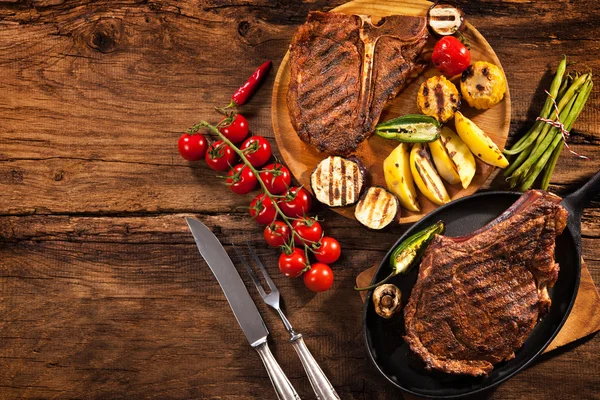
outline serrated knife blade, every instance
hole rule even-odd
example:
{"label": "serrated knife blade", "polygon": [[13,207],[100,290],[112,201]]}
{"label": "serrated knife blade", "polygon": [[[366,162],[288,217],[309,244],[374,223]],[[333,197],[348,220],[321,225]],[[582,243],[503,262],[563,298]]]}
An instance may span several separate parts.
{"label": "serrated knife blade", "polygon": [[213,273],[222,289],[233,312],[235,317],[252,347],[255,347],[265,342],[269,333],[263,320],[230,258],[216,236],[212,232],[209,228],[199,221],[192,218],[186,217],[186,221],[193,235],[199,251]]}

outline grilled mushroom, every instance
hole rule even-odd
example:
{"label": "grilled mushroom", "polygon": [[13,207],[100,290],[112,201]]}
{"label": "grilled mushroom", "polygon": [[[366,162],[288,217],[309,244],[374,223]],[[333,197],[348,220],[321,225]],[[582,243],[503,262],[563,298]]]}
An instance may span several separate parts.
{"label": "grilled mushroom", "polygon": [[394,284],[383,284],[375,289],[372,296],[376,312],[382,317],[387,319],[391,318],[394,313],[400,311],[401,301],[401,292]]}

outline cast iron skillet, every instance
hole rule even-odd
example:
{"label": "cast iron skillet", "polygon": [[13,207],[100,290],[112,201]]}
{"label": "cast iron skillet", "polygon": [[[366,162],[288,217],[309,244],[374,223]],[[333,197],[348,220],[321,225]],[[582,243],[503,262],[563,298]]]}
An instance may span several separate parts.
{"label": "cast iron skillet", "polygon": [[[562,235],[557,238],[555,257],[560,266],[558,281],[550,293],[552,303],[549,313],[542,318],[513,360],[497,364],[492,372],[486,377],[455,376],[439,372],[427,372],[423,367],[421,360],[413,354],[402,338],[404,331],[402,312],[387,321],[376,314],[371,299],[372,291],[368,292],[363,315],[363,330],[369,355],[377,368],[389,381],[402,390],[420,396],[449,399],[472,394],[486,390],[508,379],[531,363],[550,343],[565,322],[575,300],[579,284],[581,263],[581,210],[600,190],[600,171],[595,176],[580,189],[563,199],[562,204],[569,212],[567,226]],[[407,237],[440,220],[446,222],[446,236],[461,236],[480,228],[501,214],[517,200],[522,193],[493,191],[480,193],[454,201],[435,210],[416,223],[394,244],[381,263],[372,283],[379,281],[389,274],[389,258],[391,251]],[[404,305],[417,278],[418,266],[406,275],[396,277],[389,282],[398,286],[402,293]]]}

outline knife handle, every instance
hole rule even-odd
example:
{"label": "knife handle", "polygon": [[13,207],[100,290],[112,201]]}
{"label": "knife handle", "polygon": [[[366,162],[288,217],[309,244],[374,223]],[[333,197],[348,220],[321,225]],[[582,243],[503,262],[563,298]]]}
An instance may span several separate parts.
{"label": "knife handle", "polygon": [[291,341],[294,348],[300,359],[318,400],[338,400],[340,399],[338,395],[328,379],[310,352],[300,334],[295,334]]}
{"label": "knife handle", "polygon": [[278,399],[281,400],[300,400],[300,398],[271,352],[266,341],[263,342],[255,347],[255,348],[260,356],[274,388]]}

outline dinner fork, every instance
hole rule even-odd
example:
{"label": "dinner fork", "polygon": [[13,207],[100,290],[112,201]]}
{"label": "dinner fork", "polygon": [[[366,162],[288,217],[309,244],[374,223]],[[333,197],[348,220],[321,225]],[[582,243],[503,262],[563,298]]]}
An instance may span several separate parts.
{"label": "dinner fork", "polygon": [[232,244],[234,251],[245,267],[253,282],[265,303],[277,311],[285,327],[290,335],[290,340],[301,361],[313,389],[318,399],[323,400],[340,400],[338,395],[307,347],[301,334],[295,332],[291,324],[282,311],[280,305],[280,294],[278,289],[270,277],[262,263],[253,249],[247,241],[246,243],[249,250],[264,278],[269,288],[270,292],[266,293],[259,279],[250,266],[238,251],[236,247]]}

